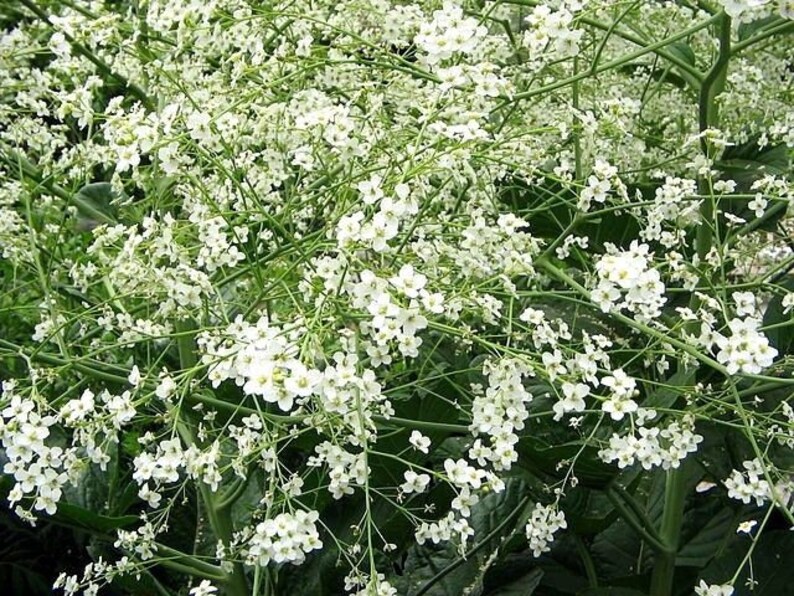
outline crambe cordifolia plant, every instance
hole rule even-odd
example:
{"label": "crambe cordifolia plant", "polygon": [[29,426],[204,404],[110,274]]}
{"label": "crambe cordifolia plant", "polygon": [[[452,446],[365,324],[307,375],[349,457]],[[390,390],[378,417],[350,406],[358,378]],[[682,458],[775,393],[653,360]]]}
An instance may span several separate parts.
{"label": "crambe cordifolia plant", "polygon": [[790,0],[555,1],[194,0],[10,0],[0,5],[0,380],[0,442],[4,535],[2,579],[15,593],[248,595],[769,594],[789,593],[794,571],[784,560],[794,547],[793,271],[794,5]]}

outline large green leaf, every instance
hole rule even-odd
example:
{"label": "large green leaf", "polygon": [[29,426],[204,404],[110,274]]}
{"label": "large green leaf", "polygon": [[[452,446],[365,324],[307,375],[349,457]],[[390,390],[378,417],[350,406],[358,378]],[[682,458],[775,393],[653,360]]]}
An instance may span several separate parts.
{"label": "large green leaf", "polygon": [[[698,530],[696,534],[681,547],[676,558],[676,565],[702,567],[708,564],[714,557],[719,555],[735,536],[734,529],[736,522],[736,515],[732,509],[725,507],[712,517]],[[685,520],[685,526],[694,523],[694,519]]]}
{"label": "large green leaf", "polygon": [[748,191],[752,182],[766,175],[772,174],[779,175],[788,173],[790,162],[788,148],[783,144],[760,148],[755,139],[744,144],[728,147],[720,159],[715,162],[715,168],[723,173],[724,177],[736,181],[740,191]]}
{"label": "large green leaf", "polygon": [[[746,584],[750,576],[750,566],[745,563],[734,585],[734,596],[782,596],[792,594],[792,586],[794,586],[794,567],[791,563],[791,554],[794,550],[794,532],[782,531],[767,531],[759,538],[752,555],[752,578],[759,583],[751,591]],[[729,580],[740,566],[752,542],[748,536],[745,540],[739,541],[722,556],[717,558],[702,571],[700,577],[708,583],[720,584]]]}
{"label": "large green leaf", "polygon": [[84,225],[95,225],[100,223],[111,224],[116,223],[116,210],[113,202],[115,195],[111,184],[107,182],[97,182],[88,184],[81,188],[73,197],[73,201],[81,217],[81,223]]}
{"label": "large green leaf", "polygon": [[485,592],[487,596],[530,596],[534,594],[539,586],[543,577],[543,573],[542,569],[536,568],[528,573],[493,590]]}
{"label": "large green leaf", "polygon": [[651,553],[648,548],[643,548],[641,540],[630,526],[620,518],[607,529],[596,536],[589,550],[599,572],[599,576],[608,579],[612,579],[645,572],[650,565]]}
{"label": "large green leaf", "polygon": [[466,557],[462,557],[455,544],[447,543],[438,545],[426,544],[422,546],[416,545],[408,551],[401,573],[394,575],[390,580],[401,595],[425,594],[429,596],[458,596],[463,593],[482,594],[484,577],[487,568],[485,564],[503,539],[516,527],[520,511],[529,505],[526,495],[527,486],[521,479],[508,479],[504,492],[486,495],[472,510],[470,522],[475,532]]}
{"label": "large green leaf", "polygon": [[615,521],[616,514],[614,507],[604,492],[581,486],[569,491],[560,503],[565,515],[570,530],[581,536],[593,535],[607,528]]}
{"label": "large green leaf", "polygon": [[553,446],[543,440],[524,433],[516,447],[519,457],[518,464],[532,473],[560,477],[566,473],[558,468],[559,462],[576,460],[574,472],[581,485],[593,488],[605,488],[618,474],[617,468],[604,463],[598,458],[596,447],[575,442]]}

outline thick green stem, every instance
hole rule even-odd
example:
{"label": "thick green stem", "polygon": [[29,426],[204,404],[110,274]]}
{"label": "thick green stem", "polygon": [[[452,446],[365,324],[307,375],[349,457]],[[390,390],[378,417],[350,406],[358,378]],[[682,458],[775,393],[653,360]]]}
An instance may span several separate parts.
{"label": "thick green stem", "polygon": [[[203,481],[198,480],[198,489],[205,507],[205,511],[215,536],[226,548],[231,544],[234,529],[229,506],[219,506],[222,495],[213,493]],[[243,567],[241,563],[235,563],[231,572],[226,574],[224,583],[228,596],[247,596],[248,588]],[[178,345],[180,364],[185,371],[192,369],[197,365],[198,360],[195,353],[195,345],[192,333],[180,333],[178,339]],[[180,434],[187,443],[191,444],[195,442],[192,431],[187,420],[183,416],[180,408],[178,427]],[[195,330],[191,321],[183,321],[178,324],[178,332],[190,332]]]}
{"label": "thick green stem", "polygon": [[672,593],[675,565],[684,510],[686,493],[686,469],[689,463],[685,460],[677,469],[667,470],[665,489],[664,509],[660,531],[660,536],[665,549],[656,553],[654,566],[652,574],[650,596],[667,596]]}
{"label": "thick green stem", "polygon": [[[717,25],[719,33],[719,50],[717,58],[704,79],[701,88],[699,98],[699,128],[701,133],[707,130],[718,126],[719,119],[716,98],[723,88],[731,51],[731,18],[724,13],[720,13]],[[710,181],[706,176],[698,179],[699,194],[707,196],[703,201],[700,211],[701,219],[696,238],[696,252],[702,263],[713,246],[714,217],[715,207]],[[710,157],[711,148],[706,137],[701,135],[701,148],[704,154]],[[693,301],[692,307],[696,308],[698,304]]]}
{"label": "thick green stem", "polygon": [[608,489],[606,494],[610,501],[626,523],[636,532],[639,537],[655,551],[658,555],[662,553],[666,550],[666,546],[661,541],[652,525],[647,521],[647,516],[640,517],[622,501],[617,491],[613,489]]}

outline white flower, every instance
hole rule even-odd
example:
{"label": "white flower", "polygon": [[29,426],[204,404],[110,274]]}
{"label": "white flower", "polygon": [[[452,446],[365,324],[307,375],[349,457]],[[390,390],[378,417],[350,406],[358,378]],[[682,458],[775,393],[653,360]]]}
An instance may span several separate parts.
{"label": "white flower", "polygon": [[718,585],[714,584],[710,585],[703,580],[701,580],[694,590],[697,596],[732,596],[734,591],[733,586],[728,584]]}
{"label": "white flower", "polygon": [[744,319],[735,318],[728,322],[728,326],[732,334],[728,337],[718,333],[714,334],[715,343],[719,350],[716,357],[721,364],[725,364],[729,374],[735,374],[741,372],[751,374],[757,374],[767,367],[771,366],[778,352],[774,347],[770,346],[767,338],[757,330],[761,326],[761,321],[751,317]]}
{"label": "white flower", "polygon": [[137,365],[134,365],[131,370],[128,376],[128,381],[132,386],[136,387],[141,383],[142,377],[139,369]]}
{"label": "white flower", "polygon": [[201,581],[199,585],[190,589],[189,594],[191,596],[208,596],[217,592],[217,588],[212,585],[210,581],[205,579]]}
{"label": "white flower", "polygon": [[616,421],[622,420],[627,413],[631,413],[637,411],[638,407],[637,403],[633,400],[615,395],[614,395],[602,403],[602,410],[607,413],[609,413],[611,418]]}
{"label": "white flower", "polygon": [[295,396],[306,397],[312,394],[315,388],[322,380],[322,372],[312,369],[307,369],[303,364],[298,361],[293,361],[286,365],[291,374],[284,380],[284,388],[290,395]]}
{"label": "white flower", "polygon": [[563,399],[557,401],[553,406],[553,411],[555,412],[554,421],[562,419],[563,415],[569,412],[579,412],[584,410],[586,406],[584,399],[591,392],[587,384],[566,382],[562,384]]}
{"label": "white flower", "polygon": [[427,281],[427,276],[416,272],[411,264],[404,264],[401,268],[397,276],[392,277],[389,281],[401,292],[410,298],[415,298],[419,296],[419,292],[423,289]]}
{"label": "white flower", "polygon": [[543,553],[549,551],[555,534],[558,530],[567,528],[567,524],[563,511],[558,511],[554,505],[544,506],[537,502],[533,510],[530,518],[525,527],[525,532],[534,557],[538,557]]}
{"label": "white flower", "polygon": [[401,492],[405,494],[416,493],[421,493],[425,491],[431,480],[429,475],[425,474],[418,474],[410,469],[404,472],[405,483],[400,485]]}
{"label": "white flower", "polygon": [[428,454],[431,443],[431,439],[425,436],[418,430],[413,430],[409,438],[409,443],[417,450],[423,453]]}
{"label": "white flower", "polygon": [[755,520],[748,520],[740,523],[737,529],[737,533],[743,533],[750,534],[755,526],[759,523]]}
{"label": "white flower", "polygon": [[361,194],[363,202],[368,205],[372,205],[381,199],[384,195],[383,191],[381,187],[382,179],[379,175],[373,175],[369,180],[363,181],[357,185],[357,189]]}
{"label": "white flower", "polygon": [[748,207],[753,210],[756,217],[762,217],[767,207],[768,202],[761,193],[758,193],[753,200],[748,203]]}

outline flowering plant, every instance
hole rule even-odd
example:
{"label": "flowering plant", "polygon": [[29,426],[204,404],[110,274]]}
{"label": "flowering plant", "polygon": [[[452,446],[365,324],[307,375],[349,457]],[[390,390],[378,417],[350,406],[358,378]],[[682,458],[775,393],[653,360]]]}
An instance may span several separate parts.
{"label": "flowering plant", "polygon": [[794,577],[776,561],[793,546],[794,412],[791,403],[794,288],[792,152],[794,148],[794,3],[788,0],[726,0],[616,3],[605,0],[424,0],[417,2],[295,0],[18,0],[0,6],[0,270],[4,279],[0,317],[0,453],[7,524],[33,526],[33,539],[57,524],[80,555],[47,569],[8,573],[30,593],[42,579],[67,593],[250,594],[609,594],[729,594],[755,588],[782,595]]}

